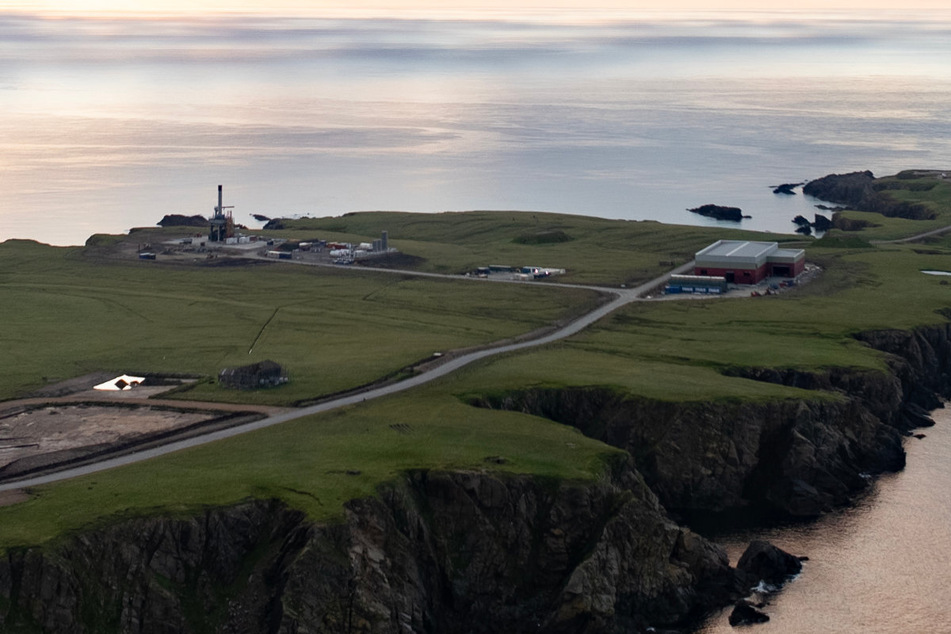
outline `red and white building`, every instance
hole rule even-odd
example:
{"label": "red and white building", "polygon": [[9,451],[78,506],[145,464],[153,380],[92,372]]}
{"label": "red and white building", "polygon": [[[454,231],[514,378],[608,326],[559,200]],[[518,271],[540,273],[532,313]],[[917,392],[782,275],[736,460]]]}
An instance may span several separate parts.
{"label": "red and white building", "polygon": [[805,263],[805,252],[801,249],[780,249],[778,243],[745,241],[720,240],[696,253],[694,275],[724,277],[728,283],[745,284],[755,284],[768,277],[794,278],[803,271]]}

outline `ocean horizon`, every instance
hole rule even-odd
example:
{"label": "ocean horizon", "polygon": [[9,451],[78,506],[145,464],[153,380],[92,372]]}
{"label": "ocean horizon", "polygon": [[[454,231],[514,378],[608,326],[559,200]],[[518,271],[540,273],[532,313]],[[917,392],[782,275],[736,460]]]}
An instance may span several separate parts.
{"label": "ocean horizon", "polygon": [[[520,210],[793,233],[792,217],[816,213],[816,199],[772,193],[775,186],[864,169],[883,176],[907,169],[951,169],[951,11],[854,13],[805,11],[672,13],[511,11],[415,13],[397,17],[349,11],[289,16],[265,13],[175,14],[61,14],[31,11],[22,0],[18,10],[0,10],[0,240],[29,239],[56,245],[82,245],[90,235],[155,225],[165,214],[211,215],[220,184],[237,223],[258,227],[255,217],[330,216],[369,210],[411,211]],[[772,622],[756,626],[759,632],[930,632],[948,628],[951,607],[920,584],[939,588],[951,581],[951,486],[951,411],[935,412],[936,427],[907,442],[908,469],[881,476],[856,503],[817,520],[717,536],[734,560],[752,538],[767,537],[792,553],[810,557],[804,573],[770,598]],[[811,337],[831,337],[829,326],[808,327],[827,318],[822,303],[811,302],[807,319],[775,322],[776,351],[753,355],[781,366],[793,339],[779,336],[790,328]],[[21,319],[20,341],[61,338],[62,304],[44,299]],[[739,223],[718,222],[686,211],[706,203],[739,207],[751,217]],[[11,316],[46,292],[12,272]],[[733,633],[728,608],[697,625],[696,634]],[[260,306],[262,327],[247,320],[254,346],[278,310]],[[83,362],[91,368],[124,355],[94,355]],[[816,358],[841,362],[827,340]],[[56,317],[32,329],[29,317],[45,311]],[[144,360],[166,354],[158,344],[147,342]],[[694,332],[688,319],[689,343],[703,344],[707,331]],[[188,355],[210,354],[214,345],[197,350],[186,332]],[[638,364],[637,349],[616,363]],[[160,304],[178,318],[174,297]],[[757,315],[737,312],[744,328]],[[685,373],[681,393],[690,394],[690,373]],[[657,358],[673,358],[670,345]]]}
{"label": "ocean horizon", "polygon": [[483,210],[543,211],[680,224],[718,224],[686,210],[708,203],[740,207],[751,218],[733,227],[792,234],[794,216],[813,214],[816,200],[772,194],[772,186],[869,168],[878,176],[916,168],[951,169],[951,12],[860,14],[791,12],[671,14],[495,12],[459,17],[345,17],[238,14],[183,16],[54,16],[21,12],[0,12],[0,239],[25,238],[59,245],[82,244],[88,236],[155,224],[166,214],[211,215],[220,183],[237,222],[256,227],[252,213],[270,217],[329,216],[361,210],[444,211]]}

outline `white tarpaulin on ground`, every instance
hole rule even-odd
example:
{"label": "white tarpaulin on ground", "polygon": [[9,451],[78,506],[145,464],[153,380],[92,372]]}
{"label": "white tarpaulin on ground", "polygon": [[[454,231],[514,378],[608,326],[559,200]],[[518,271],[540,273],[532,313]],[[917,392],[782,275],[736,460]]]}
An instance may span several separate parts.
{"label": "white tarpaulin on ground", "polygon": [[139,385],[145,381],[145,378],[126,375],[122,375],[104,383],[94,386],[94,389],[99,390],[115,391],[128,390]]}

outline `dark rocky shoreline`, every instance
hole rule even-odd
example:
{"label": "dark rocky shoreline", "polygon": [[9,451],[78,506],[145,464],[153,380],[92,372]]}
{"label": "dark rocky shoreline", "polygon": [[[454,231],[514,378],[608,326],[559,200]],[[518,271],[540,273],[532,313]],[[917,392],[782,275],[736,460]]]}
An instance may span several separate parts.
{"label": "dark rocky shoreline", "polygon": [[318,524],[274,501],[251,501],[235,507],[210,509],[185,519],[134,518],[75,535],[49,546],[8,551],[0,561],[0,630],[9,631],[26,626],[49,632],[304,632],[633,632],[686,629],[708,610],[735,602],[750,588],[749,572],[729,567],[723,550],[670,519],[665,507],[681,518],[756,510],[788,517],[810,517],[850,501],[865,488],[869,473],[898,469],[905,463],[901,440],[914,427],[930,423],[925,412],[938,406],[951,387],[951,326],[945,324],[913,330],[860,333],[858,339],[888,354],[888,372],[833,370],[821,373],[743,367],[731,373],[751,379],[837,393],[841,398],[763,403],[668,403],[625,397],[601,388],[524,391],[477,403],[549,416],[629,451],[630,458],[616,460],[600,482],[561,482],[504,473],[415,471],[381,488],[377,497],[350,502],[340,523]]}
{"label": "dark rocky shoreline", "polygon": [[[922,204],[899,200],[889,195],[888,190],[890,186],[889,181],[876,179],[871,171],[863,171],[844,174],[831,174],[809,182],[803,188],[803,193],[821,200],[845,206],[844,208],[859,211],[879,213],[887,217],[897,217],[916,220],[921,219],[932,219],[936,216],[935,211]],[[898,175],[899,179],[915,176],[916,172],[903,172]]]}

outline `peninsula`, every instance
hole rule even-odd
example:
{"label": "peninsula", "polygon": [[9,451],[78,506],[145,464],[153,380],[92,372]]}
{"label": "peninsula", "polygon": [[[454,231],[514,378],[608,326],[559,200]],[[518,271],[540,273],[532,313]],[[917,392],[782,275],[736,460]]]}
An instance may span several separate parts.
{"label": "peninsula", "polygon": [[[864,210],[871,224],[860,231],[829,230],[821,240],[782,236],[783,245],[807,249],[807,260],[819,273],[807,284],[774,296],[628,303],[567,338],[474,363],[429,384],[132,465],[29,489],[0,510],[0,618],[5,626],[57,631],[195,631],[440,631],[618,632],[686,628],[706,610],[738,598],[750,580],[730,566],[721,550],[702,536],[707,526],[782,517],[809,518],[845,504],[868,485],[865,475],[903,467],[902,439],[948,392],[950,333],[943,280],[920,270],[951,270],[951,239],[934,233],[926,246],[897,241],[950,223],[949,186],[936,171],[905,178],[895,195],[933,211],[931,219],[894,218]],[[180,236],[181,228],[145,229],[126,236],[92,236],[85,247],[64,249],[13,240],[0,245],[0,305],[22,307],[5,316],[12,360],[0,373],[0,423],[45,410],[4,411],[3,405],[95,371],[183,379],[161,395],[163,409],[196,402],[294,409],[380,381],[398,382],[464,351],[538,336],[602,306],[605,287],[621,294],[691,260],[696,252],[718,239],[761,240],[754,232],[518,212],[416,214],[379,212],[284,221],[261,237],[300,243],[362,243],[385,231],[412,270],[396,274],[367,265],[305,266],[301,262],[200,252],[165,254],[161,245]],[[268,359],[287,369],[287,382],[266,390],[233,390],[217,383],[219,370]],[[565,270],[558,278],[500,283],[472,273],[496,264]],[[158,258],[141,261],[135,250],[147,241]]]}

